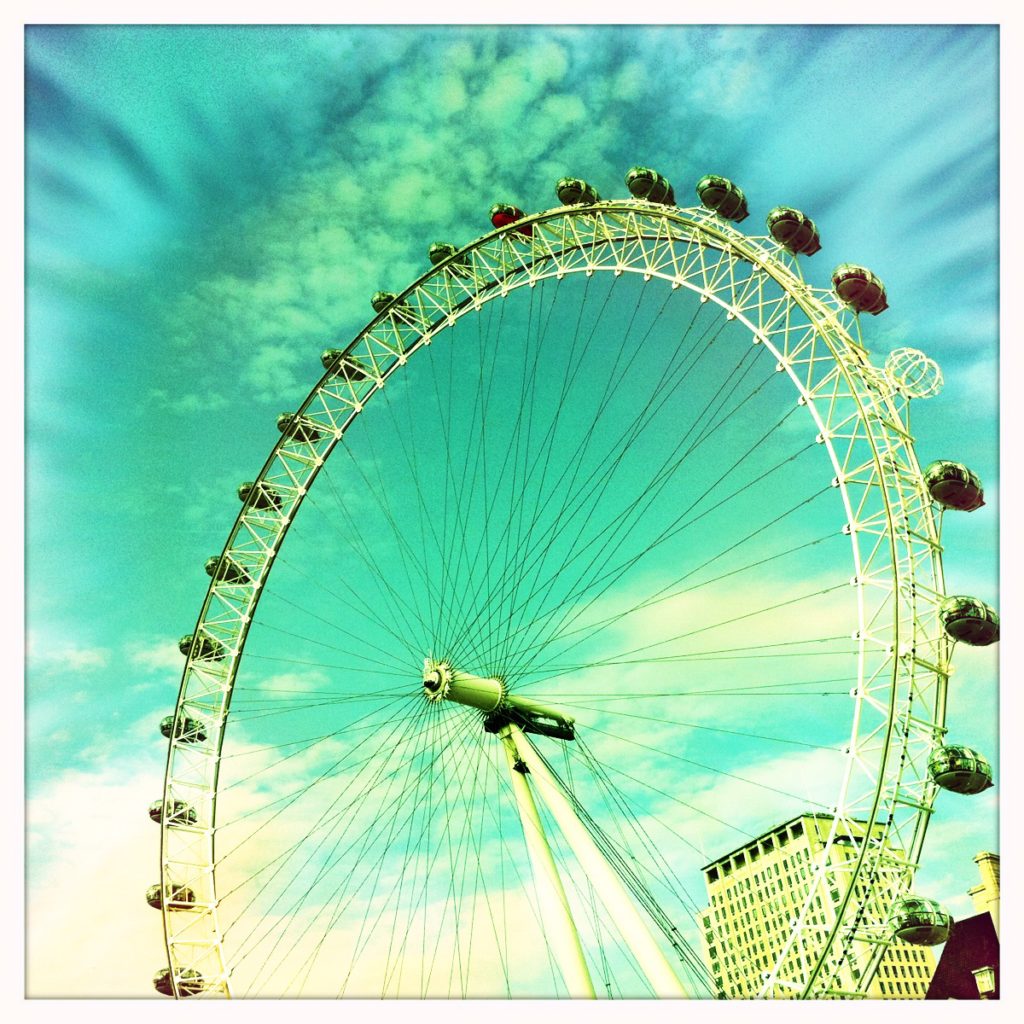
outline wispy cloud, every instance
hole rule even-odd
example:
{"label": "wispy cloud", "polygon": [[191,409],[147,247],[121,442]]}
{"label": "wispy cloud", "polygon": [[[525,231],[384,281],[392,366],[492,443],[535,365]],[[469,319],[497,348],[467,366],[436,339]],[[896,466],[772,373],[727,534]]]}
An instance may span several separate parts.
{"label": "wispy cloud", "polygon": [[27,652],[29,662],[47,670],[74,674],[91,672],[104,668],[110,663],[111,651],[107,647],[79,645],[58,639],[52,634],[43,634],[36,630],[30,630],[28,635]]}

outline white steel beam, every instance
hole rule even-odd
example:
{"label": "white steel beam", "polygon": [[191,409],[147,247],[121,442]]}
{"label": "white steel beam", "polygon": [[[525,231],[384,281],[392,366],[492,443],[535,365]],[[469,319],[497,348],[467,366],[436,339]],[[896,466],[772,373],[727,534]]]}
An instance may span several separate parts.
{"label": "white steel beam", "polygon": [[607,862],[565,795],[559,783],[549,771],[530,741],[513,722],[501,732],[509,749],[506,733],[513,741],[520,758],[529,769],[538,793],[550,811],[615,926],[630,949],[657,996],[672,998],[687,998],[688,994],[621,881]]}
{"label": "white steel beam", "polygon": [[508,760],[510,775],[540,902],[542,918],[547,940],[555,955],[569,994],[572,998],[596,998],[593,985],[584,957],[579,938],[559,875],[526,777],[518,768],[520,761],[516,745],[510,734],[510,726],[505,726],[499,734]]}

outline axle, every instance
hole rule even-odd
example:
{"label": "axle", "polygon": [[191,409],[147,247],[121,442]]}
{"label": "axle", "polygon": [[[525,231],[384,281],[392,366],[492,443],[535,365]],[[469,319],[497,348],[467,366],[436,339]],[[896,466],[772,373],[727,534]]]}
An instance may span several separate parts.
{"label": "axle", "polygon": [[481,677],[453,668],[448,662],[425,658],[423,673],[423,690],[425,698],[433,703],[447,700],[477,709],[484,713],[484,727],[487,732],[498,734],[509,723],[517,724],[522,731],[565,740],[574,740],[574,719],[558,711],[510,692],[502,679],[495,677]]}

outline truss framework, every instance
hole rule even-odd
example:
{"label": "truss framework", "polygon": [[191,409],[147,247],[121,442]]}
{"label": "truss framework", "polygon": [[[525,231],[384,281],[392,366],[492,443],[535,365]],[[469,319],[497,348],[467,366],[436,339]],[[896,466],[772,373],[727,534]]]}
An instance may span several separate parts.
{"label": "truss framework", "polygon": [[[161,882],[191,887],[197,899],[186,912],[163,907],[165,936],[175,995],[183,972],[200,970],[208,993],[230,995],[230,968],[218,920],[214,864],[218,771],[234,681],[250,623],[278,549],[317,473],[366,403],[416,351],[457,320],[520,287],[569,274],[630,273],[689,289],[744,324],[796,388],[798,403],[807,407],[832,464],[850,541],[859,620],[853,636],[858,652],[857,685],[851,691],[852,723],[843,779],[828,839],[808,894],[761,992],[762,997],[854,997],[865,993],[890,938],[884,925],[891,897],[910,889],[936,792],[927,771],[929,752],[943,736],[950,647],[936,613],[944,592],[938,527],[906,422],[906,401],[860,345],[857,318],[830,292],[805,285],[795,260],[770,238],[748,236],[702,208],[680,210],[627,199],[550,210],[478,239],[418,279],[362,330],[306,397],[294,419],[312,430],[283,433],[256,479],[259,488],[272,490],[279,500],[265,508],[244,504],[222,552],[244,571],[231,580],[212,579],[199,615],[177,702],[165,776],[164,801],[185,800],[198,812],[194,825],[165,815],[161,827]],[[184,729],[187,718],[201,721],[207,737],[200,743]],[[220,658],[204,657],[204,637],[221,645]],[[832,909],[826,926],[814,912],[818,897]]]}

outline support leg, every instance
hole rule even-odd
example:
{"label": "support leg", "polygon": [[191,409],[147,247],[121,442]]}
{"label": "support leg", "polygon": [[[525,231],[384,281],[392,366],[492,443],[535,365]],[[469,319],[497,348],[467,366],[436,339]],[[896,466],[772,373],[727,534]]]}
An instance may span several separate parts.
{"label": "support leg", "polygon": [[548,941],[555,954],[570,996],[577,998],[595,998],[595,993],[566,897],[527,779],[517,768],[520,762],[516,744],[509,733],[509,726],[505,726],[499,734],[507,756],[513,788],[531,861],[535,881],[541,904],[542,921]]}
{"label": "support leg", "polygon": [[625,888],[600,851],[563,792],[561,786],[544,764],[530,741],[514,723],[506,726],[509,736],[502,735],[507,747],[512,741],[530,772],[537,792],[547,806],[597,893],[611,919],[636,958],[638,964],[659,997],[684,998],[688,995]]}

